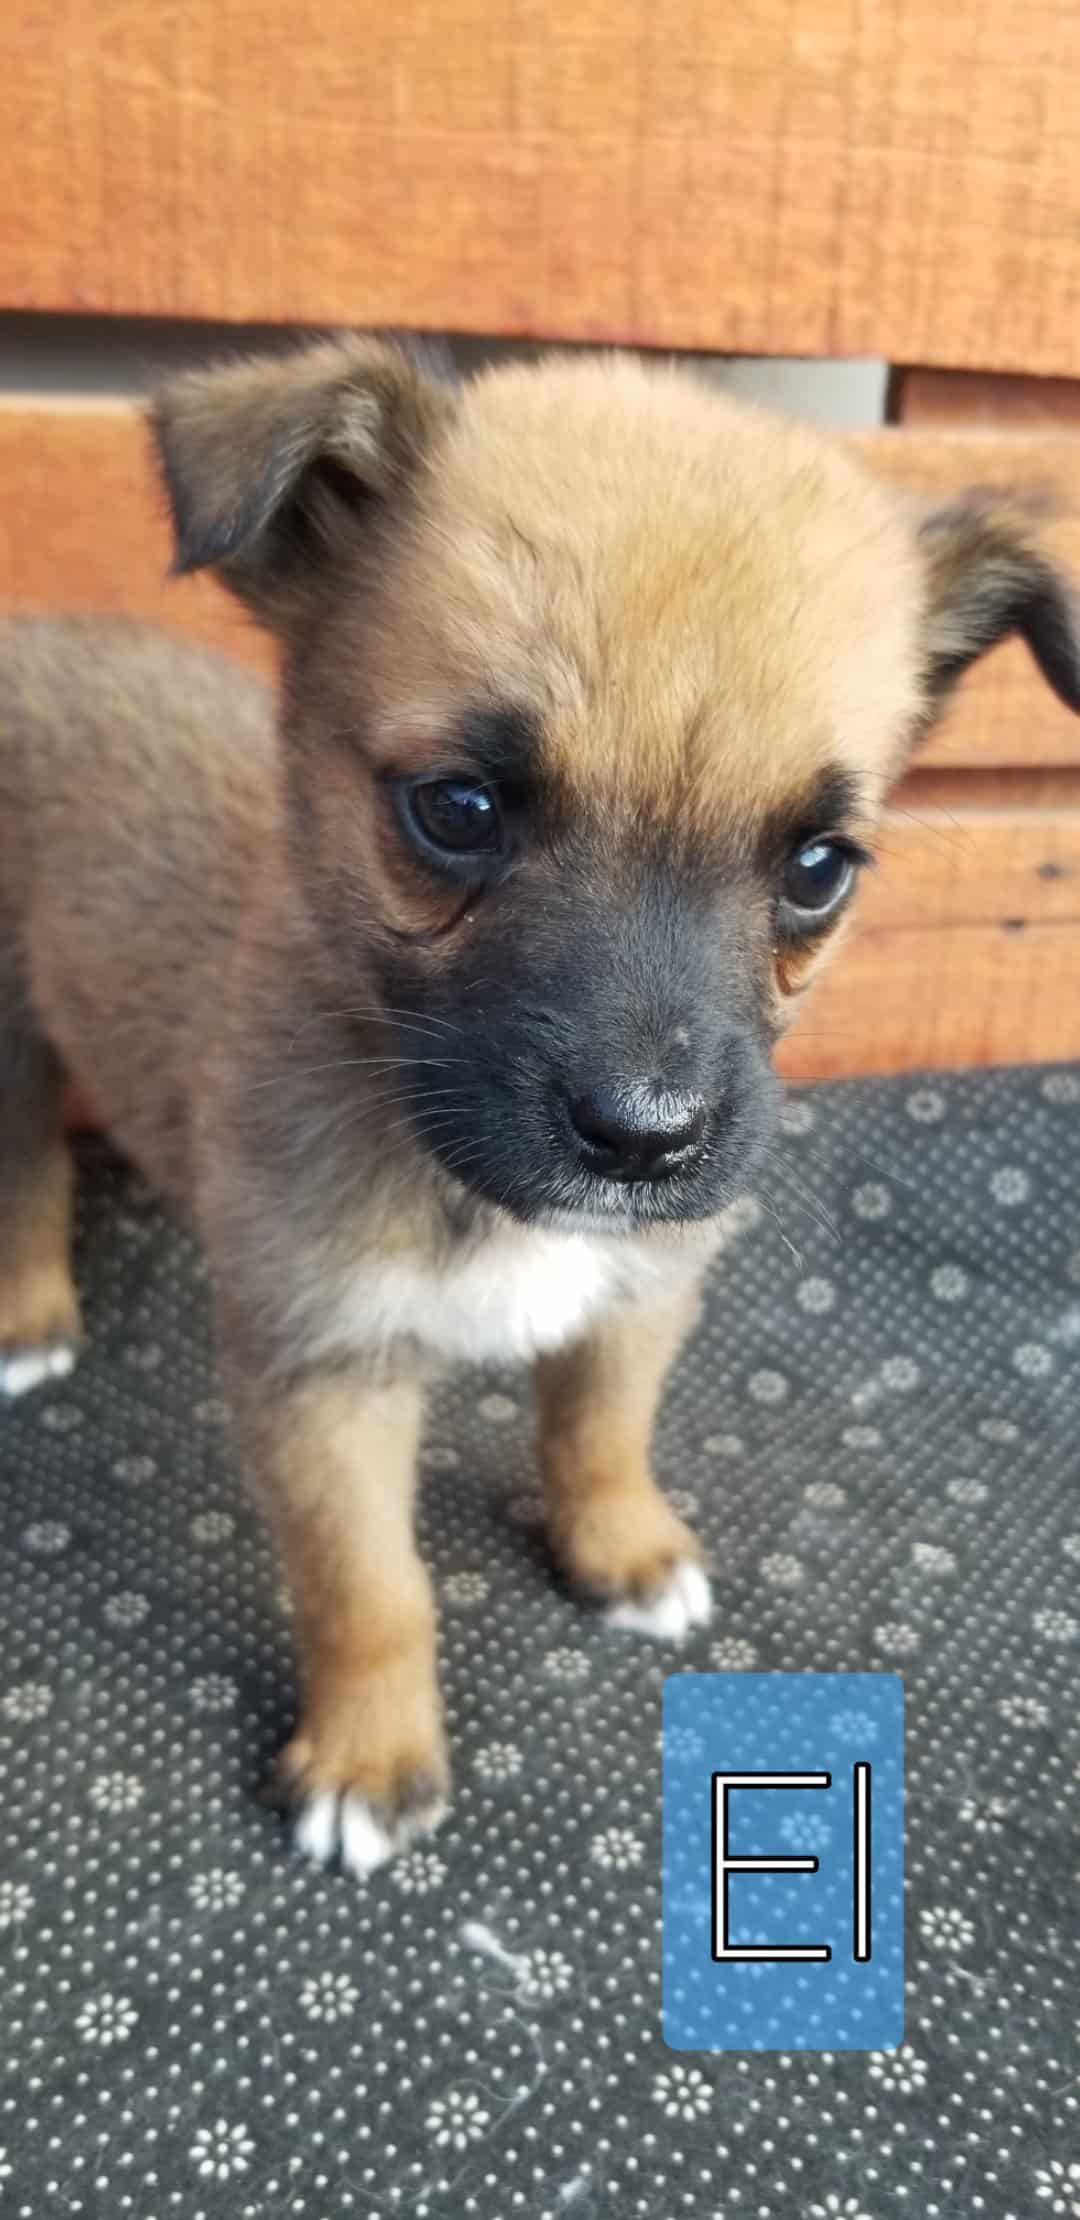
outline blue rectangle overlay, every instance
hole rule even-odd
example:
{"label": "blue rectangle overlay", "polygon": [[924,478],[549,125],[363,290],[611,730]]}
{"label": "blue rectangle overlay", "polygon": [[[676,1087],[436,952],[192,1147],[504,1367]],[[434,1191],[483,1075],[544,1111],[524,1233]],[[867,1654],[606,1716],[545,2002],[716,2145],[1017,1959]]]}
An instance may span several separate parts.
{"label": "blue rectangle overlay", "polygon": [[890,2049],[902,2043],[904,2012],[904,1693],[900,1676],[884,1673],[690,1673],[670,1675],[663,1690],[663,2033],[670,2048],[693,2051]]}

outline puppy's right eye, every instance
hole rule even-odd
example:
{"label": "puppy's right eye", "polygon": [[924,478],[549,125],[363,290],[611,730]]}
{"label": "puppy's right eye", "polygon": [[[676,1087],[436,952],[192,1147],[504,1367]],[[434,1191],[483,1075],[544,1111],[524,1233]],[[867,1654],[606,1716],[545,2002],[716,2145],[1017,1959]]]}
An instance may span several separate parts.
{"label": "puppy's right eye", "polygon": [[856,857],[850,845],[831,839],[822,838],[807,842],[789,857],[783,874],[781,898],[783,912],[795,921],[822,921],[841,905],[854,884]]}
{"label": "puppy's right eye", "polygon": [[489,858],[500,854],[504,845],[503,824],[497,796],[490,786],[464,777],[414,782],[402,791],[402,807],[406,826],[418,848],[437,859]]}

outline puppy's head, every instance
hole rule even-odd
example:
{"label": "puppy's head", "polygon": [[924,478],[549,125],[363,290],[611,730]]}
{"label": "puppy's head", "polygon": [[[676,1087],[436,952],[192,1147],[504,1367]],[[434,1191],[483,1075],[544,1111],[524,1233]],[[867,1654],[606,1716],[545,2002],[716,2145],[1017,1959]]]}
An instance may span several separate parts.
{"label": "puppy's head", "polygon": [[177,527],[179,569],[211,565],[282,638],[283,721],[298,867],[345,1006],[378,1000],[391,1030],[416,1133],[466,1186],[523,1217],[599,1218],[614,1226],[712,1215],[743,1186],[774,1115],[771,1049],[846,917],[887,788],[968,663],[1008,632],[1020,632],[1061,697],[1080,709],[1080,633],[1066,586],[1039,553],[1020,514],[990,499],[925,512],[869,478],[849,455],[805,429],[730,402],[684,374],[617,358],[496,369],[460,390],[431,381],[404,353],[370,340],[343,338],[300,355],[183,378],[158,401],[154,418]]}

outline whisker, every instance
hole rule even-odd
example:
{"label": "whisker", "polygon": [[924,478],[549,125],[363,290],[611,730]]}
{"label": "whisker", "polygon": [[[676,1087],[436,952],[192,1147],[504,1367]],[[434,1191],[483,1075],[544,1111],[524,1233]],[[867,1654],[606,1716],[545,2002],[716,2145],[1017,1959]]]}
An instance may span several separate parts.
{"label": "whisker", "polygon": [[778,1210],[767,1190],[759,1189],[759,1198],[769,1215],[775,1223],[781,1239],[789,1251],[800,1271],[804,1270],[804,1259],[802,1253],[789,1237]]}
{"label": "whisker", "polygon": [[788,1179],[795,1191],[794,1207],[801,1207],[822,1232],[826,1233],[838,1244],[842,1237],[839,1228],[817,1196],[803,1185],[787,1160],[777,1154],[770,1157],[770,1170]]}
{"label": "whisker", "polygon": [[[362,1057],[334,1059],[313,1066],[301,1067],[290,1066],[283,1072],[261,1082],[255,1082],[250,1091],[259,1091],[267,1087],[284,1084],[288,1081],[335,1071],[358,1070],[406,1070],[411,1068],[403,1057],[388,1056],[377,1058]],[[420,1068],[440,1068],[469,1063],[469,1059],[461,1056],[447,1057],[424,1057],[418,1060]]]}

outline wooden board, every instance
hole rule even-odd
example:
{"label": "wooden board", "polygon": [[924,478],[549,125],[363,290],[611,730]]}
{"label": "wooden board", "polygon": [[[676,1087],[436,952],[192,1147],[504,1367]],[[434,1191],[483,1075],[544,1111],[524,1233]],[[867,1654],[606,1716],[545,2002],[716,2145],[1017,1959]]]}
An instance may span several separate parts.
{"label": "wooden board", "polygon": [[423,5],[333,0],[302,10],[285,0],[187,0],[179,7],[134,0],[6,0],[0,33],[0,304],[250,320],[341,321],[604,340],[749,353],[847,355],[1074,375],[1080,370],[1080,13],[1073,0],[1029,0],[1020,17],[1007,0],[746,1],[739,7],[681,0],[423,0]]}
{"label": "wooden board", "polygon": [[789,1079],[807,1081],[872,1074],[1080,1059],[1080,931],[1076,923],[1032,927],[1022,937],[994,927],[959,927],[946,933],[898,928],[855,935],[780,1054],[779,1067]]}
{"label": "wooden board", "polygon": [[901,367],[892,373],[889,385],[889,421],[910,430],[926,430],[1045,433],[1080,432],[1080,378],[1042,377]]}
{"label": "wooden board", "polygon": [[163,499],[157,486],[147,436],[139,413],[129,402],[48,400],[0,396],[0,609],[34,610],[65,609],[128,613],[186,633],[268,668],[271,651],[239,607],[208,577],[170,580],[170,535]]}

